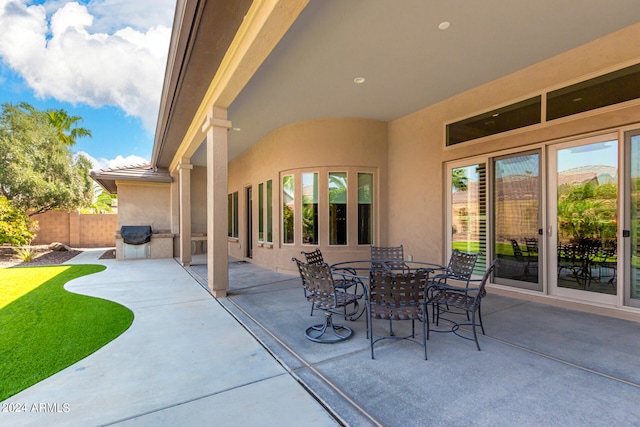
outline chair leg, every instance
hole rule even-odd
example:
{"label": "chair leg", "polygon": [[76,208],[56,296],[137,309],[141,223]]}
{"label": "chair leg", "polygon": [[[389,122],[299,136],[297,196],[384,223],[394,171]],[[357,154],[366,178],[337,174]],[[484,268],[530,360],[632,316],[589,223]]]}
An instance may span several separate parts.
{"label": "chair leg", "polygon": [[[367,314],[365,317],[366,327],[366,331],[367,335],[366,338],[369,338],[370,333],[369,328],[371,323],[370,322],[368,314],[367,312]],[[363,309],[363,310],[367,310],[368,313],[368,303],[366,305]]]}
{"label": "chair leg", "polygon": [[472,326],[474,339],[477,347],[478,352],[479,351],[481,351],[478,340],[476,329],[476,322],[475,309],[474,312],[472,314]]}
{"label": "chair leg", "polygon": [[426,310],[426,304],[425,304],[422,323],[423,327],[423,335],[424,357],[426,361],[427,359],[427,348],[428,330],[429,332],[428,324],[429,320],[428,319],[428,314]]}
{"label": "chair leg", "polygon": [[325,311],[325,320],[323,324],[319,324],[308,327],[305,331],[305,336],[312,341],[322,343],[335,343],[349,339],[353,333],[351,329],[343,325],[334,324],[332,318],[332,313]]}
{"label": "chair leg", "polygon": [[483,336],[484,335],[486,335],[485,332],[483,325],[481,314],[481,305],[479,304],[477,308],[479,321],[481,328]]}
{"label": "chair leg", "polygon": [[[374,349],[372,323],[372,314],[369,305],[367,307],[367,314],[368,322],[367,331],[370,342],[371,358],[375,360],[374,353]],[[368,329],[371,328],[370,330]]]}

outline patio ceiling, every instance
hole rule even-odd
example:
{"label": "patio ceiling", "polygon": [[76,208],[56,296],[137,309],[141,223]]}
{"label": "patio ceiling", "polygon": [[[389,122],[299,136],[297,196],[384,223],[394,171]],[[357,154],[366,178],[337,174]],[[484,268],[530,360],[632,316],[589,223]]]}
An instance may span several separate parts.
{"label": "patio ceiling", "polygon": [[[636,0],[538,0],[534,2],[503,0],[470,1],[466,0],[401,0],[311,0],[292,27],[227,110],[235,130],[229,132],[229,160],[233,159],[271,132],[287,124],[309,119],[333,117],[359,117],[388,121],[396,119],[475,87],[496,79],[640,21],[640,3]],[[169,124],[175,132],[186,131],[187,117],[176,116]],[[217,32],[198,32],[197,37],[212,45]],[[191,160],[197,165],[205,165],[202,147]],[[178,111],[187,107],[187,96],[172,108]],[[189,67],[205,60],[192,55]],[[158,166],[167,166],[167,156],[159,157]],[[437,27],[446,20],[451,26],[444,31]],[[356,77],[364,77],[364,84],[353,83]],[[195,84],[194,80],[183,82],[182,88]],[[192,80],[204,77],[193,73]]]}

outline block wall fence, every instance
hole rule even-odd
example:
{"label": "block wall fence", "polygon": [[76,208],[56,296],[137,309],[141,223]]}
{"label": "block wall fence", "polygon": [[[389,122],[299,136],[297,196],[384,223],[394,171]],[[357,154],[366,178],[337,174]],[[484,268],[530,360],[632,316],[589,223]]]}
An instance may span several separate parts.
{"label": "block wall fence", "polygon": [[118,214],[81,214],[77,212],[49,211],[42,214],[38,214],[31,217],[32,220],[37,220],[39,224],[39,229],[31,245],[42,245],[59,242],[72,247],[79,248],[104,247],[115,247],[115,237],[118,227]]}

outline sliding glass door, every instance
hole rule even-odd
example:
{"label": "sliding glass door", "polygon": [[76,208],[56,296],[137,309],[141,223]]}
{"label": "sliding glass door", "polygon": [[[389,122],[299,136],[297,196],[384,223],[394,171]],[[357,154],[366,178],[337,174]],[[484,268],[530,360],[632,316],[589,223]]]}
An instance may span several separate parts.
{"label": "sliding glass door", "polygon": [[625,175],[626,190],[625,199],[626,212],[625,213],[625,224],[628,224],[623,231],[623,240],[626,253],[625,260],[625,305],[636,307],[640,307],[640,130],[626,133],[625,144],[627,173]]}
{"label": "sliding glass door", "polygon": [[550,257],[552,268],[549,275],[550,289],[553,294],[608,304],[616,304],[618,256],[618,146],[617,133],[551,146],[549,151],[550,177],[549,201],[551,226],[549,235]]}
{"label": "sliding glass door", "polygon": [[464,166],[455,167],[450,170],[451,200],[451,215],[449,219],[451,228],[450,243],[451,249],[480,254],[474,270],[475,274],[482,275],[486,265],[487,211],[486,163],[477,163]]}
{"label": "sliding glass door", "polygon": [[625,130],[621,129],[610,133],[562,142],[542,144],[534,150],[490,154],[451,163],[447,170],[449,191],[447,258],[454,249],[481,254],[475,273],[480,275],[489,261],[500,258],[500,265],[491,281],[499,285],[612,307],[623,306],[640,308],[640,129]]}
{"label": "sliding glass door", "polygon": [[540,150],[522,153],[494,158],[493,163],[493,258],[501,260],[494,276],[495,283],[526,289],[542,291],[542,283],[541,276],[542,266],[540,262],[541,207]]}

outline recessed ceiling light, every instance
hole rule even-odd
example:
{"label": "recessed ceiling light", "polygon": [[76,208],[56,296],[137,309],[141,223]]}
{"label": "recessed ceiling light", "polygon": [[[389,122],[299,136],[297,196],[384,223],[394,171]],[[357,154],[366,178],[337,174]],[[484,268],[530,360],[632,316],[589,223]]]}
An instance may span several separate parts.
{"label": "recessed ceiling light", "polygon": [[445,30],[449,28],[451,24],[447,21],[446,21],[439,23],[438,28],[441,30]]}
{"label": "recessed ceiling light", "polygon": [[363,77],[358,77],[354,78],[354,83],[359,84],[363,83],[365,82],[365,78]]}
{"label": "recessed ceiling light", "polygon": [[241,128],[237,127],[233,127],[232,130],[235,131],[239,131],[237,132],[241,131]]}

